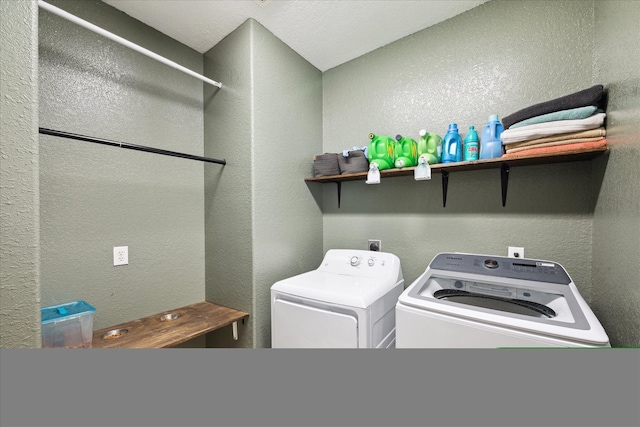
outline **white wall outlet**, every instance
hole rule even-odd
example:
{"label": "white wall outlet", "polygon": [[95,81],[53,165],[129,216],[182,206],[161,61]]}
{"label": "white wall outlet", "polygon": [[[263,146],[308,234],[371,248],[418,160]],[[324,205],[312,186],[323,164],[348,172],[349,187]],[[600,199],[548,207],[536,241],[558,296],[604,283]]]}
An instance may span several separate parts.
{"label": "white wall outlet", "polygon": [[128,246],[121,246],[119,247],[114,247],[113,250],[113,265],[116,266],[123,265],[127,265],[128,263]]}
{"label": "white wall outlet", "polygon": [[373,251],[381,251],[381,240],[373,240],[369,239],[368,242],[368,250]]}
{"label": "white wall outlet", "polygon": [[524,247],[513,247],[509,246],[508,249],[508,257],[515,258],[524,258]]}

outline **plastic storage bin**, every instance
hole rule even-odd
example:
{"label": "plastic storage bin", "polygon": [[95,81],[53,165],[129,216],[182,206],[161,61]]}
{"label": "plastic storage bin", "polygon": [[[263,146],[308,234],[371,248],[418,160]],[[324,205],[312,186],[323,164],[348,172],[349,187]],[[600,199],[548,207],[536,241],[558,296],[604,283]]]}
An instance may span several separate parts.
{"label": "plastic storage bin", "polygon": [[92,344],[93,326],[93,316],[96,310],[94,307],[84,301],[78,301],[69,303],[47,307],[41,309],[42,327],[42,348],[91,348]]}

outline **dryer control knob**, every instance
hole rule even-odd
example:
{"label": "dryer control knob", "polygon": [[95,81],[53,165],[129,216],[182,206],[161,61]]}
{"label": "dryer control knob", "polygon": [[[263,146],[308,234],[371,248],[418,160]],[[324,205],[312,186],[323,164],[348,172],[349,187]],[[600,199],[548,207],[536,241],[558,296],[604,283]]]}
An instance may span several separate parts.
{"label": "dryer control knob", "polygon": [[358,256],[353,256],[350,261],[351,266],[356,266],[360,264],[360,260]]}
{"label": "dryer control knob", "polygon": [[371,258],[368,261],[368,265],[371,267],[373,267],[375,263],[375,259]]}

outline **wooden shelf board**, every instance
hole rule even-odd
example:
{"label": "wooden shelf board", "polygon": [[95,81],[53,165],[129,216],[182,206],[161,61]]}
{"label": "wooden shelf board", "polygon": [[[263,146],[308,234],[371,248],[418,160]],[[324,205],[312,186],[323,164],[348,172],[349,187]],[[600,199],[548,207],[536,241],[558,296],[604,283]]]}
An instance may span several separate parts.
{"label": "wooden shelf board", "polygon": [[[608,151],[607,146],[589,150],[570,150],[563,152],[515,157],[502,157],[493,159],[430,165],[432,173],[463,171],[500,168],[504,163],[510,166],[522,166],[548,164],[552,163],[582,161],[592,159],[601,155]],[[314,178],[305,178],[305,182],[316,182],[323,183],[362,180],[366,180],[367,176],[367,172],[360,172],[360,173],[326,176]],[[413,176],[415,167],[408,167],[410,168],[381,170],[380,173],[381,179],[385,177],[408,176]]]}
{"label": "wooden shelf board", "polygon": [[[99,330],[93,333],[92,348],[162,348],[175,346],[196,337],[229,325],[250,315],[247,313],[205,301],[156,314],[146,317]],[[117,338],[103,339],[103,334],[118,329],[128,329],[128,333]],[[161,317],[168,314],[180,314],[175,320],[161,321]]]}

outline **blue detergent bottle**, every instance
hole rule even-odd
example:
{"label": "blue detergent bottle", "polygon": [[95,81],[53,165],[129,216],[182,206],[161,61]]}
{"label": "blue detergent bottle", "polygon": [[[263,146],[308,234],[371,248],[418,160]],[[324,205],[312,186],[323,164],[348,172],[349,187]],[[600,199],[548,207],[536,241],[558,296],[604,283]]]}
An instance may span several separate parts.
{"label": "blue detergent bottle", "polygon": [[500,136],[505,129],[499,120],[497,113],[489,116],[488,122],[482,131],[480,151],[480,159],[488,159],[501,157],[503,153],[502,144]]}
{"label": "blue detergent bottle", "polygon": [[461,137],[458,132],[457,123],[451,123],[448,128],[448,130],[444,137],[443,144],[442,159],[442,163],[447,163],[458,162],[462,161],[462,141]]}
{"label": "blue detergent bottle", "polygon": [[471,161],[478,160],[479,156],[479,138],[474,126],[471,125],[465,137],[464,142],[464,150],[463,161]]}

